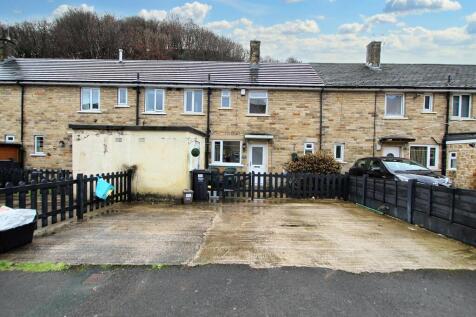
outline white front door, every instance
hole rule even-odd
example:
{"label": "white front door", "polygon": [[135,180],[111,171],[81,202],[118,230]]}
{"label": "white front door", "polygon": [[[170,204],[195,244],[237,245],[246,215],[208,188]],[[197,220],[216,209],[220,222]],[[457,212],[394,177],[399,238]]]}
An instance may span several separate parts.
{"label": "white front door", "polygon": [[397,146],[384,146],[382,150],[383,150],[383,156],[386,157],[400,157],[401,153],[401,148]]}
{"label": "white front door", "polygon": [[248,155],[249,159],[248,166],[249,164],[249,172],[262,173],[267,172],[268,150],[267,144],[251,144],[249,147],[249,151]]}

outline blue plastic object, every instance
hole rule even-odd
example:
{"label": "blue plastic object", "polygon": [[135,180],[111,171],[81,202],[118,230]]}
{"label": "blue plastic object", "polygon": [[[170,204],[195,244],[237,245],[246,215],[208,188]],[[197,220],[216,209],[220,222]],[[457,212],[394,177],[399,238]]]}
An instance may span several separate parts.
{"label": "blue plastic object", "polygon": [[114,186],[107,182],[101,177],[98,177],[96,188],[96,196],[101,199],[106,200],[107,198],[111,193],[114,189]]}

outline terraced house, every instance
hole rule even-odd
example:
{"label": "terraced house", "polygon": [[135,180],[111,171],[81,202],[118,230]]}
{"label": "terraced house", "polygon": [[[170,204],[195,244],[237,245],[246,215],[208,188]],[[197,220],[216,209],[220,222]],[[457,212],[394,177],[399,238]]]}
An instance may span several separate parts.
{"label": "terraced house", "polygon": [[6,142],[17,143],[24,149],[22,156],[24,165],[34,167],[71,168],[76,172],[94,172],[100,170],[113,170],[125,165],[137,167],[136,187],[137,191],[175,195],[188,186],[188,171],[195,168],[215,167],[219,168],[232,167],[242,171],[280,172],[293,153],[302,154],[322,150],[333,154],[346,171],[356,159],[366,156],[391,155],[409,157],[431,168],[451,175],[459,186],[474,187],[476,129],[474,98],[476,91],[476,66],[458,65],[422,65],[380,64],[380,42],[369,43],[366,64],[279,64],[259,63],[259,42],[251,41],[250,62],[139,61],[123,59],[120,52],[118,60],[76,60],[7,58],[0,65],[0,107],[2,122],[0,132]]}

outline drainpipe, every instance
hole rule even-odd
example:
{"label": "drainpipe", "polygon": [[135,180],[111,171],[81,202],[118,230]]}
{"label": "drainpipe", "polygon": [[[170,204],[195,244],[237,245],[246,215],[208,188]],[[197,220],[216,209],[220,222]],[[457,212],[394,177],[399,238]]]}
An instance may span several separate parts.
{"label": "drainpipe", "polygon": [[374,103],[373,122],[373,139],[372,152],[372,156],[375,157],[376,143],[376,128],[377,110],[377,91],[375,91],[374,98]]}
{"label": "drainpipe", "polygon": [[441,171],[442,175],[446,175],[447,173],[447,146],[446,142],[449,130],[450,105],[450,101],[451,95],[449,91],[448,91],[446,95],[447,100],[446,109],[445,129],[443,138],[442,143]]}
{"label": "drainpipe", "polygon": [[[210,137],[210,132],[211,134],[210,127],[210,118],[211,98],[211,92],[212,92],[210,87],[208,87],[207,92],[207,121],[206,125],[205,150],[205,169],[209,169],[209,157]],[[210,83],[210,74],[208,74],[208,80]]]}
{"label": "drainpipe", "polygon": [[20,164],[23,168],[24,166],[24,116],[24,99],[25,89],[24,85],[18,82],[18,83],[21,88],[20,110],[20,142],[21,146],[20,159]]}
{"label": "drainpipe", "polygon": [[322,151],[322,143],[323,135],[323,98],[324,88],[322,88],[320,94],[320,107],[319,111],[320,115],[319,124],[319,151]]}
{"label": "drainpipe", "polygon": [[136,118],[135,123],[137,127],[139,124],[139,116],[140,98],[140,75],[141,74],[137,73],[137,85],[135,89],[136,89]]}

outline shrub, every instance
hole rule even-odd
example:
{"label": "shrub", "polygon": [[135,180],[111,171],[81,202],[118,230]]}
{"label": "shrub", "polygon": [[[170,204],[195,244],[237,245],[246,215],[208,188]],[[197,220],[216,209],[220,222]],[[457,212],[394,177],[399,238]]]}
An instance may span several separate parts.
{"label": "shrub", "polygon": [[303,156],[299,156],[296,160],[291,160],[284,164],[285,170],[290,173],[307,173],[328,174],[332,174],[339,173],[341,168],[338,162],[331,156],[322,152],[319,152],[314,154],[307,154]]}

